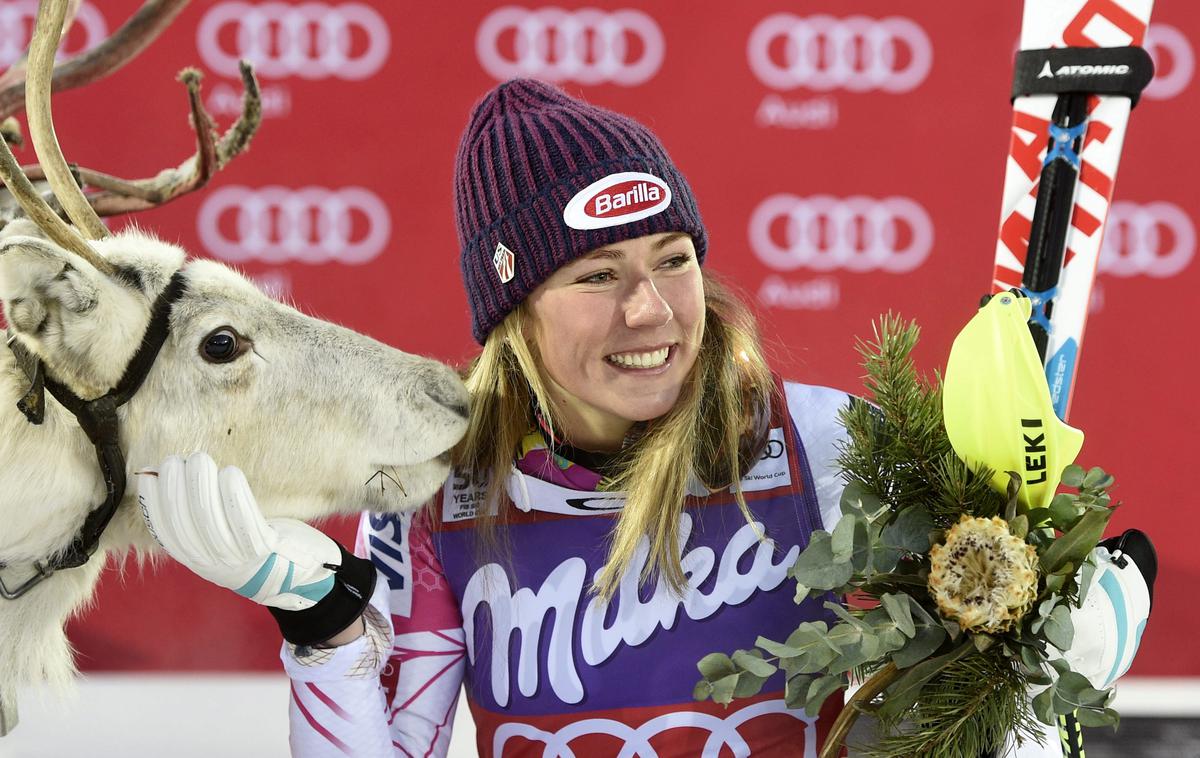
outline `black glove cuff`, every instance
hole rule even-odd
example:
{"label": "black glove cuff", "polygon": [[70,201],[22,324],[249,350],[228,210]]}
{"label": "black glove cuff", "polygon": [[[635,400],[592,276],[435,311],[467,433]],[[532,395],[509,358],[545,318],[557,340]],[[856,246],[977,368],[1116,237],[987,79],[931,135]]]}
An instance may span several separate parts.
{"label": "black glove cuff", "polygon": [[327,595],[310,608],[298,611],[290,611],[268,606],[269,610],[277,622],[285,640],[299,646],[313,646],[323,643],[349,627],[364,613],[374,589],[377,577],[376,569],[370,560],[357,557],[339,545],[342,556],[340,565],[335,571],[333,588]]}
{"label": "black glove cuff", "polygon": [[1146,583],[1151,607],[1153,602],[1153,591],[1157,573],[1157,558],[1155,549],[1149,537],[1142,531],[1135,529],[1128,529],[1121,535],[1103,540],[1098,544],[1105,547],[1111,552],[1119,551],[1132,558]]}

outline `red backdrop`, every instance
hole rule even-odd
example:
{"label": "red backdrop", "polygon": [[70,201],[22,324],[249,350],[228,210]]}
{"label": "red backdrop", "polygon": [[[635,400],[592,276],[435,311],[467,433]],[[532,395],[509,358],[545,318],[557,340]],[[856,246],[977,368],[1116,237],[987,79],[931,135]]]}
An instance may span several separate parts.
{"label": "red backdrop", "polygon": [[[227,124],[239,105],[234,60],[245,56],[257,64],[267,116],[252,148],[202,191],[137,220],[198,255],[230,261],[308,310],[406,349],[458,363],[473,351],[459,278],[451,205],[452,160],[472,102],[497,81],[513,75],[541,76],[602,105],[632,114],[655,128],[693,184],[712,237],[709,266],[733,279],[759,311],[776,368],[788,377],[855,390],[861,377],[852,343],[887,309],[918,319],[925,331],[917,358],[928,371],[943,365],[951,340],[989,285],[1010,119],[1007,95],[1021,3],[773,2],[591,2],[585,7],[500,6],[487,2],[230,2],[194,2],[162,38],[126,69],[84,90],[64,93],[55,102],[59,135],[70,160],[113,173],[141,177],[178,162],[192,150],[184,93],[172,76],[186,64],[205,71],[208,107]],[[1200,582],[1199,524],[1182,487],[1198,413],[1190,396],[1196,370],[1191,295],[1200,283],[1194,257],[1200,156],[1192,145],[1200,102],[1192,75],[1200,5],[1161,0],[1148,35],[1159,73],[1132,118],[1070,420],[1088,434],[1081,461],[1113,470],[1123,502],[1113,529],[1136,525],[1151,533],[1161,552],[1157,603],[1135,674],[1200,676],[1200,649],[1191,642],[1190,588]],[[172,566],[107,574],[94,607],[70,626],[86,669],[263,669],[276,667],[277,634],[266,614]],[[68,44],[73,51],[95,44],[122,22],[141,0],[88,0]],[[23,46],[33,0],[0,0],[0,68]],[[790,239],[788,213],[817,213],[828,220],[819,239]],[[348,539],[348,521],[331,528]]]}

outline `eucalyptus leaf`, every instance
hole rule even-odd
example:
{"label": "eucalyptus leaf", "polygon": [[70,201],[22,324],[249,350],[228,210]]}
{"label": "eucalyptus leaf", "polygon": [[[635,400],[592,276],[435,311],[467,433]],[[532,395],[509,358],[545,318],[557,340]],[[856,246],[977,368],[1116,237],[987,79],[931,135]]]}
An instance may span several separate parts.
{"label": "eucalyptus leaf", "polygon": [[1042,668],[1042,656],[1032,646],[1021,645],[1019,648],[1019,655],[1022,662],[1028,670],[1041,672]]}
{"label": "eucalyptus leaf", "polygon": [[839,654],[839,649],[828,639],[827,628],[825,622],[807,622],[802,624],[792,633],[784,645],[759,637],[755,645],[780,658],[780,666],[790,674],[798,672],[807,673],[819,671]]}
{"label": "eucalyptus leaf", "polygon": [[847,514],[838,521],[831,535],[831,550],[834,562],[848,562],[852,559],[854,545],[853,534],[857,523],[865,524],[865,518],[854,514]]}
{"label": "eucalyptus leaf", "polygon": [[711,696],[714,702],[727,705],[732,701],[739,677],[739,674],[731,674],[712,682],[712,692]]}
{"label": "eucalyptus leaf", "polygon": [[831,537],[831,546],[834,562],[848,562],[855,573],[863,573],[868,565],[870,553],[869,525],[865,518],[857,515],[847,515],[840,519]]}
{"label": "eucalyptus leaf", "polygon": [[[943,624],[918,603],[912,601],[910,609],[914,619],[914,636],[898,651],[892,654],[892,659],[897,667],[903,669],[911,667],[934,653],[945,641],[948,632]],[[950,622],[957,631],[959,625]]]}
{"label": "eucalyptus leaf", "polygon": [[739,674],[737,683],[733,694],[734,698],[742,698],[754,696],[760,692],[764,684],[769,677],[756,675],[746,671],[744,671]]}
{"label": "eucalyptus leaf", "polygon": [[934,530],[935,525],[928,509],[923,506],[915,505],[901,510],[894,520],[883,529],[881,539],[886,545],[914,553],[926,553],[930,548],[930,532]]}
{"label": "eucalyptus leaf", "polygon": [[776,666],[764,660],[758,651],[737,650],[732,657],[732,662],[741,669],[759,677],[768,677],[776,672]]}
{"label": "eucalyptus leaf", "polygon": [[1082,485],[1085,475],[1084,469],[1076,464],[1069,464],[1063,471],[1060,480],[1062,484],[1069,487],[1078,488]]}
{"label": "eucalyptus leaf", "polygon": [[810,716],[814,716],[820,712],[821,707],[829,696],[846,685],[844,678],[840,676],[828,675],[815,679],[810,685],[806,697],[805,710]]}
{"label": "eucalyptus leaf", "polygon": [[706,655],[696,664],[705,679],[711,682],[715,682],[732,674],[736,674],[736,668],[732,660],[727,654],[717,652]]}
{"label": "eucalyptus leaf", "polygon": [[712,693],[712,684],[705,679],[701,679],[694,687],[693,696],[694,700],[702,701],[708,698]]}
{"label": "eucalyptus leaf", "polygon": [[1111,486],[1115,481],[1113,477],[1099,467],[1094,467],[1087,472],[1080,485],[1084,488],[1091,490],[1104,489]]}
{"label": "eucalyptus leaf", "polygon": [[1033,698],[1032,703],[1032,709],[1038,720],[1045,724],[1053,726],[1057,726],[1057,716],[1053,708],[1054,688],[1050,687],[1043,691]]}
{"label": "eucalyptus leaf", "polygon": [[795,647],[782,643],[776,642],[761,636],[755,642],[756,646],[779,658],[788,658],[800,655],[802,651]]}
{"label": "eucalyptus leaf", "polygon": [[1069,494],[1061,493],[1054,496],[1049,506],[1051,523],[1060,530],[1066,530],[1080,514],[1080,509],[1076,504],[1075,498]]}
{"label": "eucalyptus leaf", "polygon": [[1079,709],[1076,713],[1076,717],[1079,723],[1083,726],[1088,727],[1111,726],[1115,729],[1119,724],[1119,713],[1110,707],[1098,710],[1090,709]]}
{"label": "eucalyptus leaf", "polygon": [[882,606],[900,631],[910,638],[915,637],[916,629],[909,604],[913,602],[909,595],[899,595],[887,593],[880,597]]}
{"label": "eucalyptus leaf", "polygon": [[825,670],[827,674],[843,674],[877,657],[880,645],[878,637],[871,631],[859,631],[857,639],[841,645],[842,653],[827,665]]}
{"label": "eucalyptus leaf", "polygon": [[1073,640],[1074,630],[1070,617],[1070,610],[1064,605],[1058,605],[1052,612],[1044,624],[1043,633],[1047,640],[1060,650],[1065,651],[1069,649]]}
{"label": "eucalyptus leaf", "polygon": [[797,559],[791,570],[791,574],[800,583],[813,589],[830,590],[840,589],[848,582],[853,574],[852,566],[848,561],[836,562],[833,553],[830,534],[823,531],[814,531],[809,544]]}
{"label": "eucalyptus leaf", "polygon": [[810,685],[814,677],[803,675],[796,675],[788,679],[785,686],[785,704],[788,709],[801,709],[804,707]]}
{"label": "eucalyptus leaf", "polygon": [[1072,672],[1071,671],[1069,663],[1063,659],[1059,658],[1054,658],[1049,660],[1050,665],[1060,677]]}
{"label": "eucalyptus leaf", "polygon": [[1071,671],[1061,675],[1055,685],[1056,697],[1074,707],[1102,707],[1107,704],[1112,694],[1109,690],[1098,690],[1092,687],[1091,682],[1081,674]]}
{"label": "eucalyptus leaf", "polygon": [[843,514],[857,513],[868,519],[872,518],[885,508],[879,498],[873,493],[861,482],[854,481],[849,483],[843,489],[840,501],[841,510]]}
{"label": "eucalyptus leaf", "polygon": [[832,601],[828,601],[824,603],[824,607],[831,611],[846,623],[851,624],[862,632],[869,633],[873,633],[873,630],[869,624],[854,615],[840,604]]}
{"label": "eucalyptus leaf", "polygon": [[1029,522],[1028,517],[1024,514],[1018,514],[1009,524],[1009,532],[1015,537],[1019,539],[1024,540],[1028,532],[1029,526]]}

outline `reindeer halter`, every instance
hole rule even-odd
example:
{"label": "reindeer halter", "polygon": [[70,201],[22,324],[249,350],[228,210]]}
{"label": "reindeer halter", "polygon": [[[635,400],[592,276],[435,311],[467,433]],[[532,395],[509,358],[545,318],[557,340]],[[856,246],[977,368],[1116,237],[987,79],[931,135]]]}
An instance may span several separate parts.
{"label": "reindeer halter", "polygon": [[[46,374],[41,360],[13,338],[7,342],[31,384],[16,406],[35,426],[44,422],[45,390],[73,415],[95,448],[106,487],[106,498],[100,506],[90,511],[79,532],[66,549],[34,564],[35,575],[11,590],[0,577],[0,597],[11,600],[20,597],[58,570],[79,567],[85,564],[97,548],[100,538],[124,496],[126,488],[125,458],[120,448],[117,410],[131,399],[144,382],[169,333],[169,320],[173,305],[186,291],[186,281],[178,271],[154,303],[149,323],[139,348],[127,366],[119,382],[103,396],[85,401],[64,385]],[[0,569],[7,565],[0,559]]]}

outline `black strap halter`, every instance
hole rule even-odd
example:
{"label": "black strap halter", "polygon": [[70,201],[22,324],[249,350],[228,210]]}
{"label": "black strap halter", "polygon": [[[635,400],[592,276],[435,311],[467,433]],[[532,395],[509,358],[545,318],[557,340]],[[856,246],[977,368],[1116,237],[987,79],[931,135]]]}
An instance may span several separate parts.
{"label": "black strap halter", "polygon": [[[9,346],[31,383],[30,389],[16,405],[32,424],[42,424],[45,408],[44,390],[48,390],[55,400],[72,413],[96,450],[98,462],[106,484],[106,498],[99,507],[90,510],[79,532],[68,546],[45,560],[34,562],[35,575],[11,591],[0,578],[0,598],[17,599],[58,570],[80,567],[85,564],[97,548],[101,535],[111,520],[126,491],[125,458],[120,448],[117,410],[131,399],[144,382],[169,333],[169,320],[173,304],[186,292],[186,281],[178,271],[154,303],[150,320],[140,346],[116,386],[102,396],[92,400],[83,400],[67,387],[46,374],[41,361],[15,340],[9,340]],[[0,569],[7,565],[0,559]]]}

